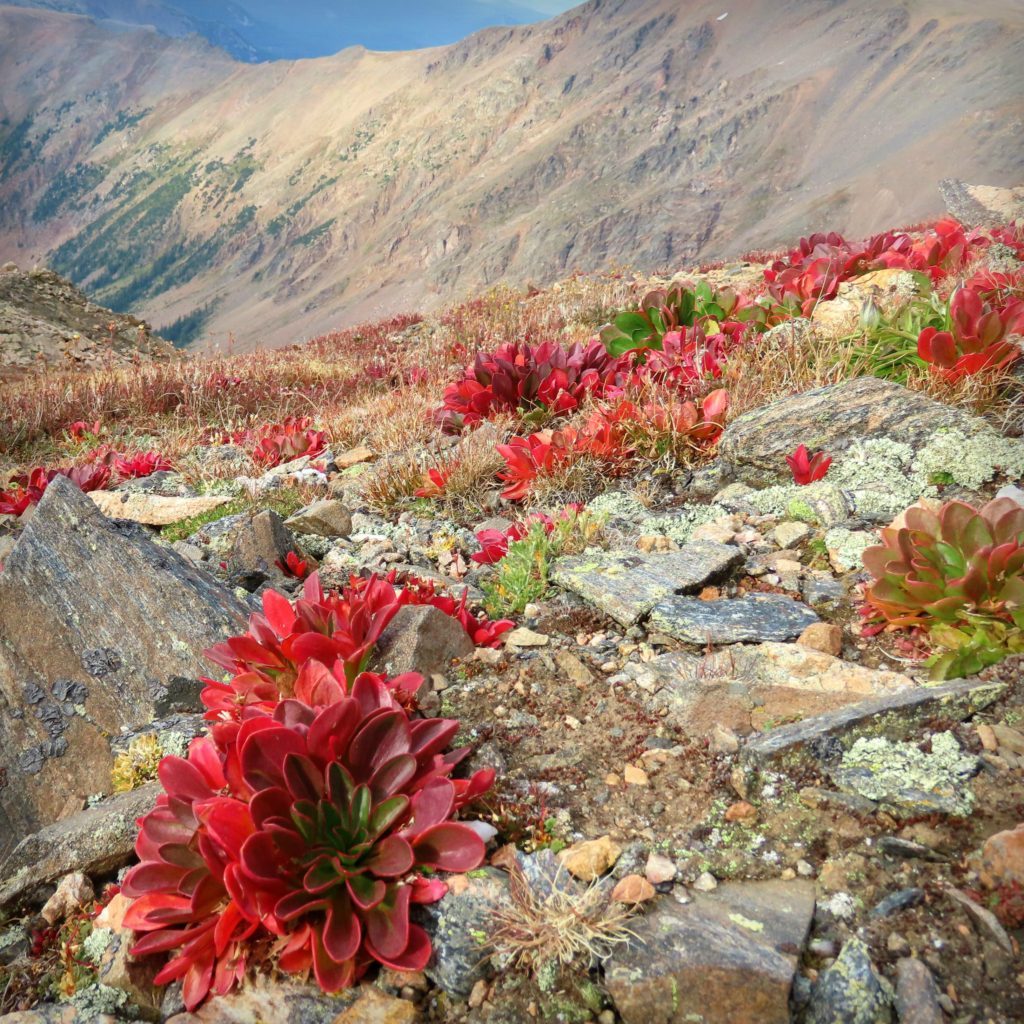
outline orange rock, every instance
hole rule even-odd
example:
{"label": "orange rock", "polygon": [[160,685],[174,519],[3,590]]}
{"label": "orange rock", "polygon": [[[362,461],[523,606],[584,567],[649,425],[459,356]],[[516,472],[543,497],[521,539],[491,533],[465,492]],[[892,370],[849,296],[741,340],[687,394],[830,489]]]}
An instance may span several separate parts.
{"label": "orange rock", "polygon": [[625,876],[617,883],[612,892],[612,899],[617,902],[633,904],[644,902],[655,897],[656,892],[652,884],[638,874],[631,874]]}
{"label": "orange rock", "polygon": [[1015,829],[1002,831],[989,837],[983,846],[980,869],[981,880],[988,888],[1016,883],[1024,885],[1024,823],[1020,823]]}
{"label": "orange rock", "polygon": [[728,822],[736,822],[747,825],[752,824],[757,820],[758,813],[755,807],[746,801],[738,801],[730,806],[725,813],[725,820]]}

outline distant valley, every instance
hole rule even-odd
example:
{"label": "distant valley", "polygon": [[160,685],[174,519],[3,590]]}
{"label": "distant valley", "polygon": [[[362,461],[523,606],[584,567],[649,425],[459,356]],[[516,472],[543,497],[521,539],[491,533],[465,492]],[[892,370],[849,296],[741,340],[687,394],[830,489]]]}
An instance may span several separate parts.
{"label": "distant valley", "polygon": [[936,183],[947,176],[1008,186],[1023,179],[1024,9],[1011,0],[884,3],[751,0],[740,7],[673,0],[595,0],[537,25],[485,30],[453,46],[385,54],[354,47],[321,59],[247,64],[194,37],[178,39],[147,29],[111,26],[52,10],[0,5],[0,260],[47,264],[114,309],[138,312],[171,337],[254,346],[288,344],[332,328],[404,310],[427,309],[500,282],[545,284],[571,272],[615,265],[669,268],[771,246],[823,227],[859,234],[933,217],[943,209]]}

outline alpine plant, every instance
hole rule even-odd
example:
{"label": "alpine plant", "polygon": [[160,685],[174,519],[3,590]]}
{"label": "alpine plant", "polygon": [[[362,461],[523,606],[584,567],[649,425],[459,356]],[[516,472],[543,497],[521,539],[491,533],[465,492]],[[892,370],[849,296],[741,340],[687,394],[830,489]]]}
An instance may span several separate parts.
{"label": "alpine plant", "polygon": [[[495,774],[486,768],[463,780],[449,777],[469,750],[446,751],[460,725],[455,720],[412,718],[400,698],[423,682],[414,673],[392,679],[360,670],[362,640],[383,618],[378,609],[362,632],[349,627],[349,658],[300,638],[326,635],[300,627],[315,622],[324,627],[323,601],[301,599],[294,607],[275,594],[253,631],[214,650],[214,661],[235,663],[236,673],[228,683],[209,682],[202,696],[211,735],[192,741],[186,758],[166,757],[158,770],[164,789],[154,809],[141,820],[136,849],[140,862],[127,873],[122,892],[134,899],[124,923],[141,935],[132,954],[172,953],[155,983],[182,979],[185,1004],[191,1011],[212,992],[223,995],[240,983],[247,971],[275,964],[281,971],[312,975],[328,993],[351,985],[376,963],[401,971],[423,969],[432,951],[426,933],[409,919],[410,905],[440,900],[448,886],[432,872],[464,872],[478,867],[485,855],[485,844],[472,825],[452,820],[459,809],[489,789]],[[259,654],[273,632],[273,658]],[[311,598],[318,598],[319,584],[306,582]]]}
{"label": "alpine plant", "polygon": [[867,615],[880,624],[877,628],[925,627],[938,622],[951,623],[964,622],[969,614],[1009,622],[1015,609],[1024,606],[1024,509],[1010,498],[998,498],[977,509],[959,500],[946,503],[937,513],[916,505],[905,512],[905,525],[882,530],[882,544],[865,550],[862,561],[874,579],[865,592]]}

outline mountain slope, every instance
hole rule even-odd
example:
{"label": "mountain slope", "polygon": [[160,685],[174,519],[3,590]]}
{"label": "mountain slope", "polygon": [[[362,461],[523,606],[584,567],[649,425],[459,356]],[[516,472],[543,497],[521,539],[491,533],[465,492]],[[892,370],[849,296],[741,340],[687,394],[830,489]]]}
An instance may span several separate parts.
{"label": "mountain slope", "polygon": [[244,345],[277,344],[399,309],[424,308],[501,280],[542,282],[609,263],[672,265],[778,243],[823,226],[858,234],[940,213],[937,181],[948,176],[1014,185],[1024,171],[1019,141],[1024,112],[1018,68],[1024,64],[1024,12],[1011,0],[979,0],[968,9],[952,0],[907,0],[903,4],[754,0],[723,18],[720,4],[697,0],[682,11],[676,0],[595,0],[539,26],[487,30],[451,47],[407,53],[370,53],[357,47],[324,59],[243,66],[200,44],[132,30],[114,36],[82,18],[0,7],[0,200],[0,258],[42,257],[113,308],[134,308],[158,325],[206,313],[206,334],[221,340],[232,330]]}

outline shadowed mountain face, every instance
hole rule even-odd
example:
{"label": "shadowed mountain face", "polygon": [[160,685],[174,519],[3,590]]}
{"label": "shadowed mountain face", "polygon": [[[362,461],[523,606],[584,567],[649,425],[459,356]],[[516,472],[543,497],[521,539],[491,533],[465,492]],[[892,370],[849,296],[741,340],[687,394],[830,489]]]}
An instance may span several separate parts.
{"label": "shadowed mountain face", "polygon": [[401,50],[451,43],[485,27],[497,24],[515,25],[536,21],[572,6],[570,0],[541,0],[535,3],[519,3],[514,0],[432,0],[427,5],[418,0],[393,0],[375,5],[359,0],[291,0],[286,5],[277,0],[244,0],[239,4],[228,0],[9,0],[13,5],[76,14],[111,23],[155,28],[159,33],[176,38],[196,34],[240,60],[249,62],[324,56],[356,44],[377,50]]}
{"label": "shadowed mountain face", "polygon": [[837,229],[856,235],[933,216],[942,210],[936,182],[945,177],[1012,185],[1022,178],[1024,14],[1016,0],[908,0],[898,3],[750,0],[724,16],[722,0],[595,0],[550,21],[520,28],[487,30],[453,46],[417,52],[373,53],[357,48],[324,59],[244,65],[194,40],[173,40],[145,30],[111,31],[78,17],[0,6],[0,259],[44,260],[114,308],[133,308],[161,328],[182,320],[216,340],[233,333],[246,346],[292,342],[327,329],[401,310],[428,308],[499,281],[539,283],[613,263],[662,268],[785,242],[815,229]]}

